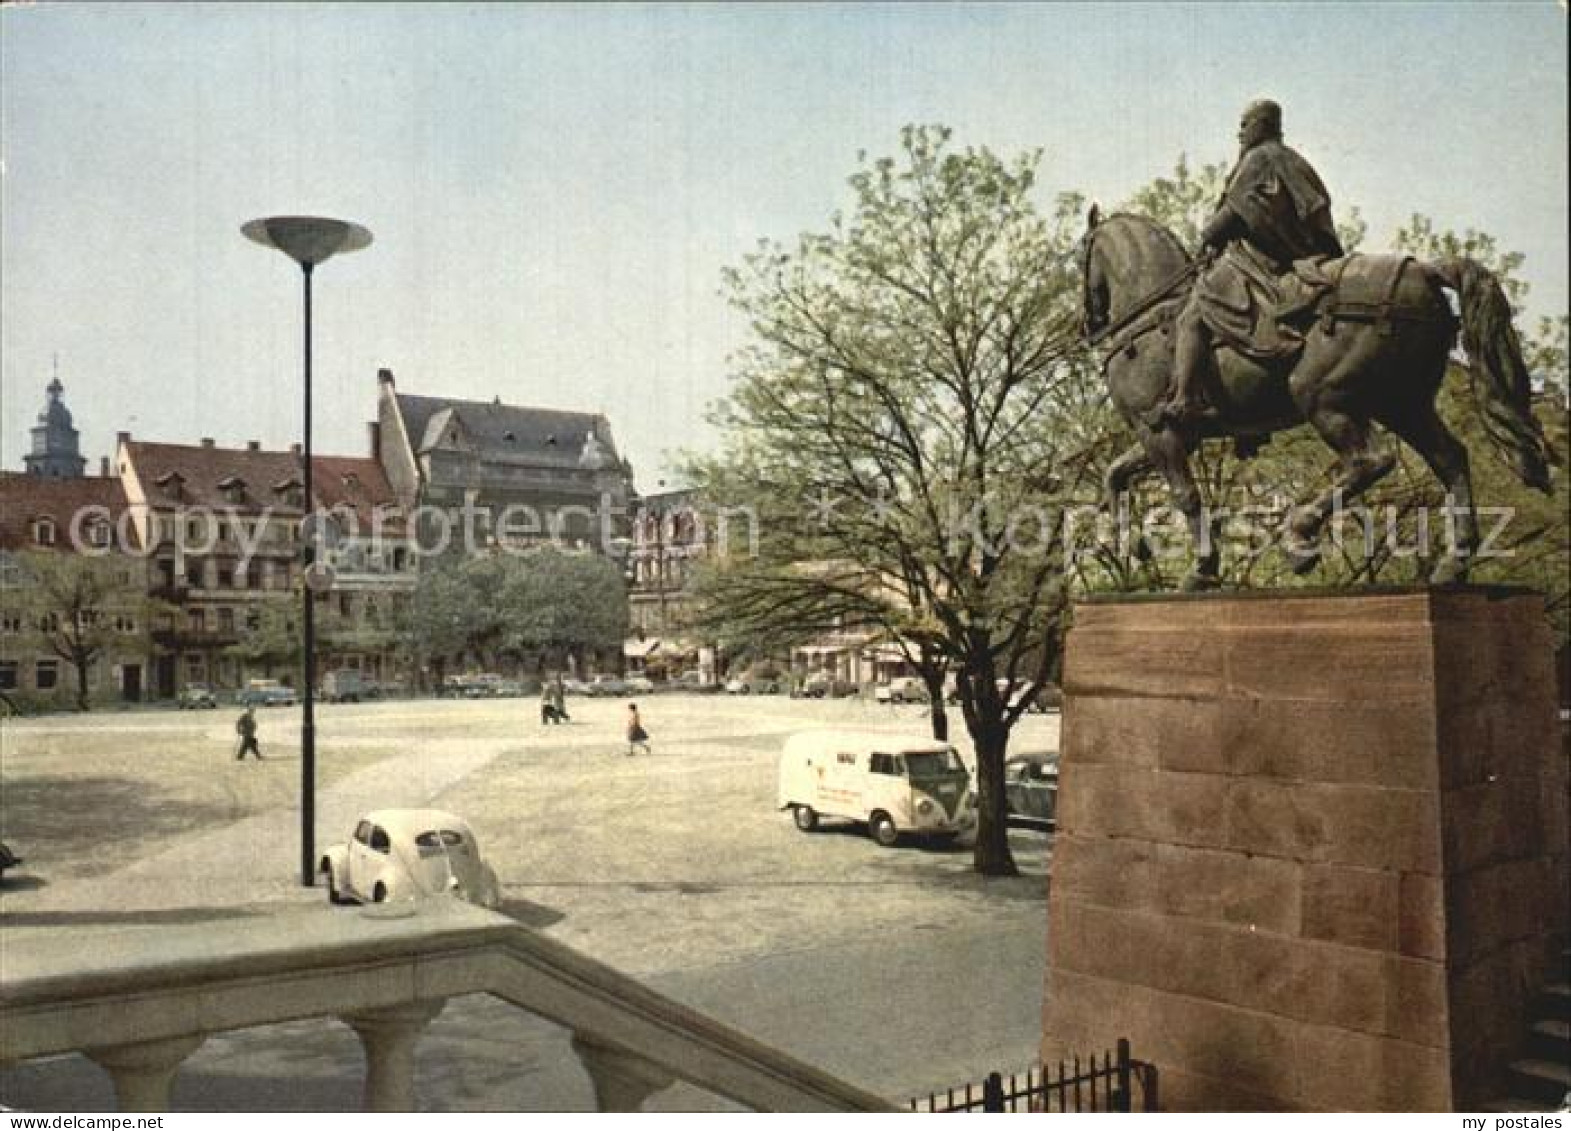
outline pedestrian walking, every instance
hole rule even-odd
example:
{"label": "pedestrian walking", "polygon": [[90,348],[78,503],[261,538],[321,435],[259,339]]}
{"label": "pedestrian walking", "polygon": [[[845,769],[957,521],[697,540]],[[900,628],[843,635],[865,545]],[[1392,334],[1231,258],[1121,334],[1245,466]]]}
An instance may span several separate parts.
{"label": "pedestrian walking", "polygon": [[554,703],[554,690],[549,680],[543,680],[540,695],[540,705],[541,725],[560,723],[559,715]]}
{"label": "pedestrian walking", "polygon": [[558,674],[553,682],[552,689],[553,705],[558,723],[571,721],[565,707],[565,690],[561,676]]}
{"label": "pedestrian walking", "polygon": [[649,736],[642,724],[636,703],[629,702],[628,713],[626,728],[628,744],[627,756],[633,756],[637,748],[642,747],[644,754],[652,753],[649,743]]}
{"label": "pedestrian walking", "polygon": [[236,731],[241,740],[236,760],[243,760],[248,752],[253,753],[257,760],[264,760],[256,737],[257,725],[253,707],[247,707],[236,722]]}

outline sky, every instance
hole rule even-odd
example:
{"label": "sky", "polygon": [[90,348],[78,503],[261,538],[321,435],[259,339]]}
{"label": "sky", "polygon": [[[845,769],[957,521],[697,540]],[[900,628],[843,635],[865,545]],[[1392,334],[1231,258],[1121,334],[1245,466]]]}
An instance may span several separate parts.
{"label": "sky", "polygon": [[50,376],[58,374],[93,464],[122,430],[153,441],[287,446],[300,432],[300,274],[293,262],[243,239],[239,225],[260,215],[315,214],[355,220],[375,235],[370,249],[326,263],[314,275],[316,450],[364,455],[380,367],[393,369],[401,391],[606,413],[644,492],[672,479],[676,451],[713,446],[705,407],[728,389],[728,355],[746,343],[748,328],[721,296],[721,272],[766,239],[791,241],[847,204],[859,153],[894,154],[903,124],[945,123],[959,142],[1010,154],[1042,148],[1041,203],[1068,189],[1116,205],[1177,161],[1229,162],[1240,108],[1261,95],[1282,103],[1287,140],[1315,163],[1340,209],[1356,204],[1370,228],[1366,248],[1381,249],[1413,211],[1448,229],[1479,228],[1525,256],[1529,319],[1567,312],[1567,12],[1559,1],[1517,3],[714,5],[29,4],[0,9],[0,465],[18,470]]}

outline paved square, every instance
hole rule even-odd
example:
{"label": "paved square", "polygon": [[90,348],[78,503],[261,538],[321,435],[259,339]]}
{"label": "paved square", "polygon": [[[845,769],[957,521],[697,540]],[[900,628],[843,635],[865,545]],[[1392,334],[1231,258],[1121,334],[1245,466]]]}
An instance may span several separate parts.
{"label": "paved square", "polygon": [[[466,816],[502,883],[505,913],[796,1055],[896,1099],[1030,1061],[1038,1039],[1045,933],[1047,838],[1031,831],[1012,837],[1022,877],[988,881],[971,873],[969,848],[911,844],[883,850],[853,826],[803,834],[774,806],[776,758],[786,734],[841,725],[926,733],[923,708],[764,697],[648,696],[640,703],[654,754],[628,758],[621,737],[623,701],[570,699],[571,725],[542,728],[534,700],[414,701],[318,708],[318,847],[345,837],[365,809],[432,804]],[[269,906],[326,898],[298,886],[298,709],[258,712],[265,762],[234,762],[233,709],[9,720],[0,734],[0,832],[28,862],[0,894],[6,932],[262,915]],[[421,1047],[422,1096],[433,1109],[589,1107],[588,1088],[559,1031],[491,1001],[454,1002]],[[175,1097],[179,1106],[353,1108],[358,1101],[359,1051],[349,1032],[326,1021],[215,1037],[188,1064]],[[78,1059],[11,1070],[4,1078],[3,1101],[23,1107],[86,1106],[84,1091],[108,1089],[97,1069]],[[1029,717],[1017,729],[1012,751],[1056,749],[1057,716]],[[267,1064],[300,1078],[304,1051],[313,1050],[301,1087],[281,1096]],[[707,1107],[713,1099],[674,1088],[656,1106]]]}

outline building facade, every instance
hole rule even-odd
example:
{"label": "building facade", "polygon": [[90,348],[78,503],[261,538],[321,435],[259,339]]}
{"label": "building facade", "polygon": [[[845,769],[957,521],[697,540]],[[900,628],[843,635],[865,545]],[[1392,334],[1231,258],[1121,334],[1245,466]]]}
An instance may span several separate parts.
{"label": "building facade", "polygon": [[[166,608],[151,631],[157,655],[153,677],[154,693],[167,698],[191,682],[232,690],[254,677],[273,677],[298,684],[301,648],[300,599],[307,516],[301,451],[265,451],[254,441],[242,449],[220,448],[209,438],[194,446],[138,441],[121,432],[115,465],[125,491],[128,522],[147,554],[150,591]],[[402,668],[395,624],[416,580],[415,564],[405,539],[402,514],[378,462],[370,458],[316,457],[313,461],[314,509],[324,515],[318,534],[331,581],[315,593],[319,633],[318,672],[350,665],[377,677],[395,678]]]}
{"label": "building facade", "polygon": [[126,518],[126,499],[119,480],[111,477],[50,476],[42,472],[0,472],[0,691],[17,709],[66,707],[77,701],[78,659],[85,662],[87,697],[91,703],[136,702],[146,697],[154,654],[149,635],[155,607],[148,597],[146,564]]}
{"label": "building facade", "polygon": [[[555,544],[563,548],[613,554],[613,540],[626,537],[629,503],[633,495],[631,467],[618,454],[606,416],[503,404],[499,397],[488,403],[399,393],[391,369],[379,372],[378,417],[371,427],[372,445],[394,493],[411,515],[418,510],[425,516],[414,533],[428,549],[439,536],[449,548],[479,552],[496,545]],[[474,543],[467,546],[463,519],[456,526],[428,514],[436,509],[455,516],[467,508],[473,516]]]}

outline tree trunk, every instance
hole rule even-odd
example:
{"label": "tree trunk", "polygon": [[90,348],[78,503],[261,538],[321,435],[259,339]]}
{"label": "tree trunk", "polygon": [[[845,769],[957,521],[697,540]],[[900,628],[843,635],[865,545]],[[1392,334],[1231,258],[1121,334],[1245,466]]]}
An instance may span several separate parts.
{"label": "tree trunk", "polygon": [[979,720],[972,731],[977,761],[978,823],[974,853],[974,868],[981,875],[1011,876],[1019,874],[1007,839],[1007,806],[1005,797],[1003,768],[1009,735],[1008,729],[998,720]]}
{"label": "tree trunk", "polygon": [[941,695],[931,701],[930,717],[932,734],[935,741],[948,742],[950,733],[949,718]]}
{"label": "tree trunk", "polygon": [[78,654],[72,661],[75,668],[77,681],[77,706],[79,711],[86,712],[90,710],[88,683],[89,674],[88,672],[89,662],[87,658]]}
{"label": "tree trunk", "polygon": [[945,742],[949,741],[950,726],[944,696],[944,686],[946,666],[941,660],[937,663],[920,665],[918,670],[926,691],[930,707],[930,718],[933,737],[936,741]]}

